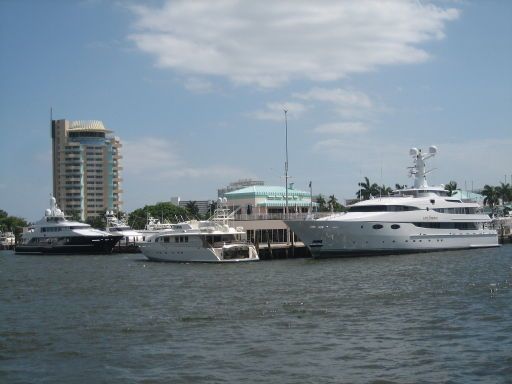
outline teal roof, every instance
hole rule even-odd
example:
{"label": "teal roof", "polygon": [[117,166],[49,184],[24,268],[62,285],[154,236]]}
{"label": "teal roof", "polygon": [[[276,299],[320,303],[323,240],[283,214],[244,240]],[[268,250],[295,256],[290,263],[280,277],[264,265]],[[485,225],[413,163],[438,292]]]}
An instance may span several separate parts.
{"label": "teal roof", "polygon": [[[247,187],[234,191],[226,193],[225,196],[228,198],[255,197],[282,196],[286,195],[286,188],[283,186],[268,186],[264,185],[262,186],[251,186]],[[309,197],[309,192],[293,189],[288,188],[288,196],[305,196]]]}
{"label": "teal roof", "polygon": [[472,200],[477,202],[481,202],[484,200],[484,196],[480,194],[475,193],[468,191],[459,190],[455,190],[452,195],[451,198],[459,199],[463,200]]}

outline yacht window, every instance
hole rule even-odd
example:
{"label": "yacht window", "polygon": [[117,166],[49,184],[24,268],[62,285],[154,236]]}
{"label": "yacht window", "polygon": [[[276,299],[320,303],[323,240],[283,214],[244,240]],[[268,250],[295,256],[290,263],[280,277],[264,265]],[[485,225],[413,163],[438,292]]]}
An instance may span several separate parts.
{"label": "yacht window", "polygon": [[163,237],[164,242],[167,243],[170,241],[170,237],[168,236],[164,236],[166,237]]}
{"label": "yacht window", "polygon": [[392,224],[391,227],[393,229],[399,229],[400,227],[400,225],[396,224]]}
{"label": "yacht window", "polygon": [[382,229],[383,227],[384,226],[380,224],[377,224],[373,225],[373,228],[376,229]]}
{"label": "yacht window", "polygon": [[449,229],[470,230],[474,230],[478,229],[477,223],[471,222],[414,222],[413,225],[424,228],[428,228]]}
{"label": "yacht window", "polygon": [[187,242],[188,244],[188,236],[185,236],[184,238],[186,243]]}
{"label": "yacht window", "polygon": [[441,213],[460,214],[476,214],[476,208],[474,207],[457,207],[455,208],[441,208],[433,209],[437,212]]}
{"label": "yacht window", "polygon": [[175,237],[175,243],[178,243],[179,242],[179,238],[177,237]]}

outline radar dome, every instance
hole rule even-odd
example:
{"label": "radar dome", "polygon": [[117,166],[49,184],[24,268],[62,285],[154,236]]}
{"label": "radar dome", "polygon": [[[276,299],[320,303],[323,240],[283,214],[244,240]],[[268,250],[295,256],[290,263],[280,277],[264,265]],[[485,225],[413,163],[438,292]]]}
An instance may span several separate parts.
{"label": "radar dome", "polygon": [[416,148],[414,147],[410,149],[409,154],[412,156],[417,156],[419,152],[420,151]]}
{"label": "radar dome", "polygon": [[45,216],[50,216],[51,214],[51,210],[50,209],[46,209],[45,212]]}
{"label": "radar dome", "polygon": [[432,154],[436,154],[438,150],[436,146],[430,146],[429,149],[429,153]]}

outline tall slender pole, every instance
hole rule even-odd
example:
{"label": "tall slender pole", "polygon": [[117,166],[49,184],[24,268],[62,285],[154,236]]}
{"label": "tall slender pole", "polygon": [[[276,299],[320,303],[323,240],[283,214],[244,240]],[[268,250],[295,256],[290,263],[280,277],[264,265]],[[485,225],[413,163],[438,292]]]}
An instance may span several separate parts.
{"label": "tall slender pole", "polygon": [[286,204],[285,209],[285,217],[287,220],[289,211],[288,206],[288,141],[287,136],[288,138],[287,129],[287,114],[288,110],[284,109],[285,119],[285,150],[286,154],[285,167],[285,195],[286,193],[285,200],[286,198],[285,203]]}

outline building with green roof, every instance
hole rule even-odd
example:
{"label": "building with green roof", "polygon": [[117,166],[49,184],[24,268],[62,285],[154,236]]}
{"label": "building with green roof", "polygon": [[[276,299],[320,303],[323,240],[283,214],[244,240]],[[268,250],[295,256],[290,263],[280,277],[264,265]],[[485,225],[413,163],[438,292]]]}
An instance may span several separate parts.
{"label": "building with green roof", "polygon": [[[285,213],[286,201],[286,187],[280,186],[254,185],[230,192],[224,194],[227,201],[227,205],[236,209],[240,208],[239,213],[251,215],[281,214]],[[312,202],[310,193],[305,191],[298,190],[293,188],[293,183],[288,189],[288,209],[289,213],[307,213],[310,209],[317,210],[318,203]]]}

